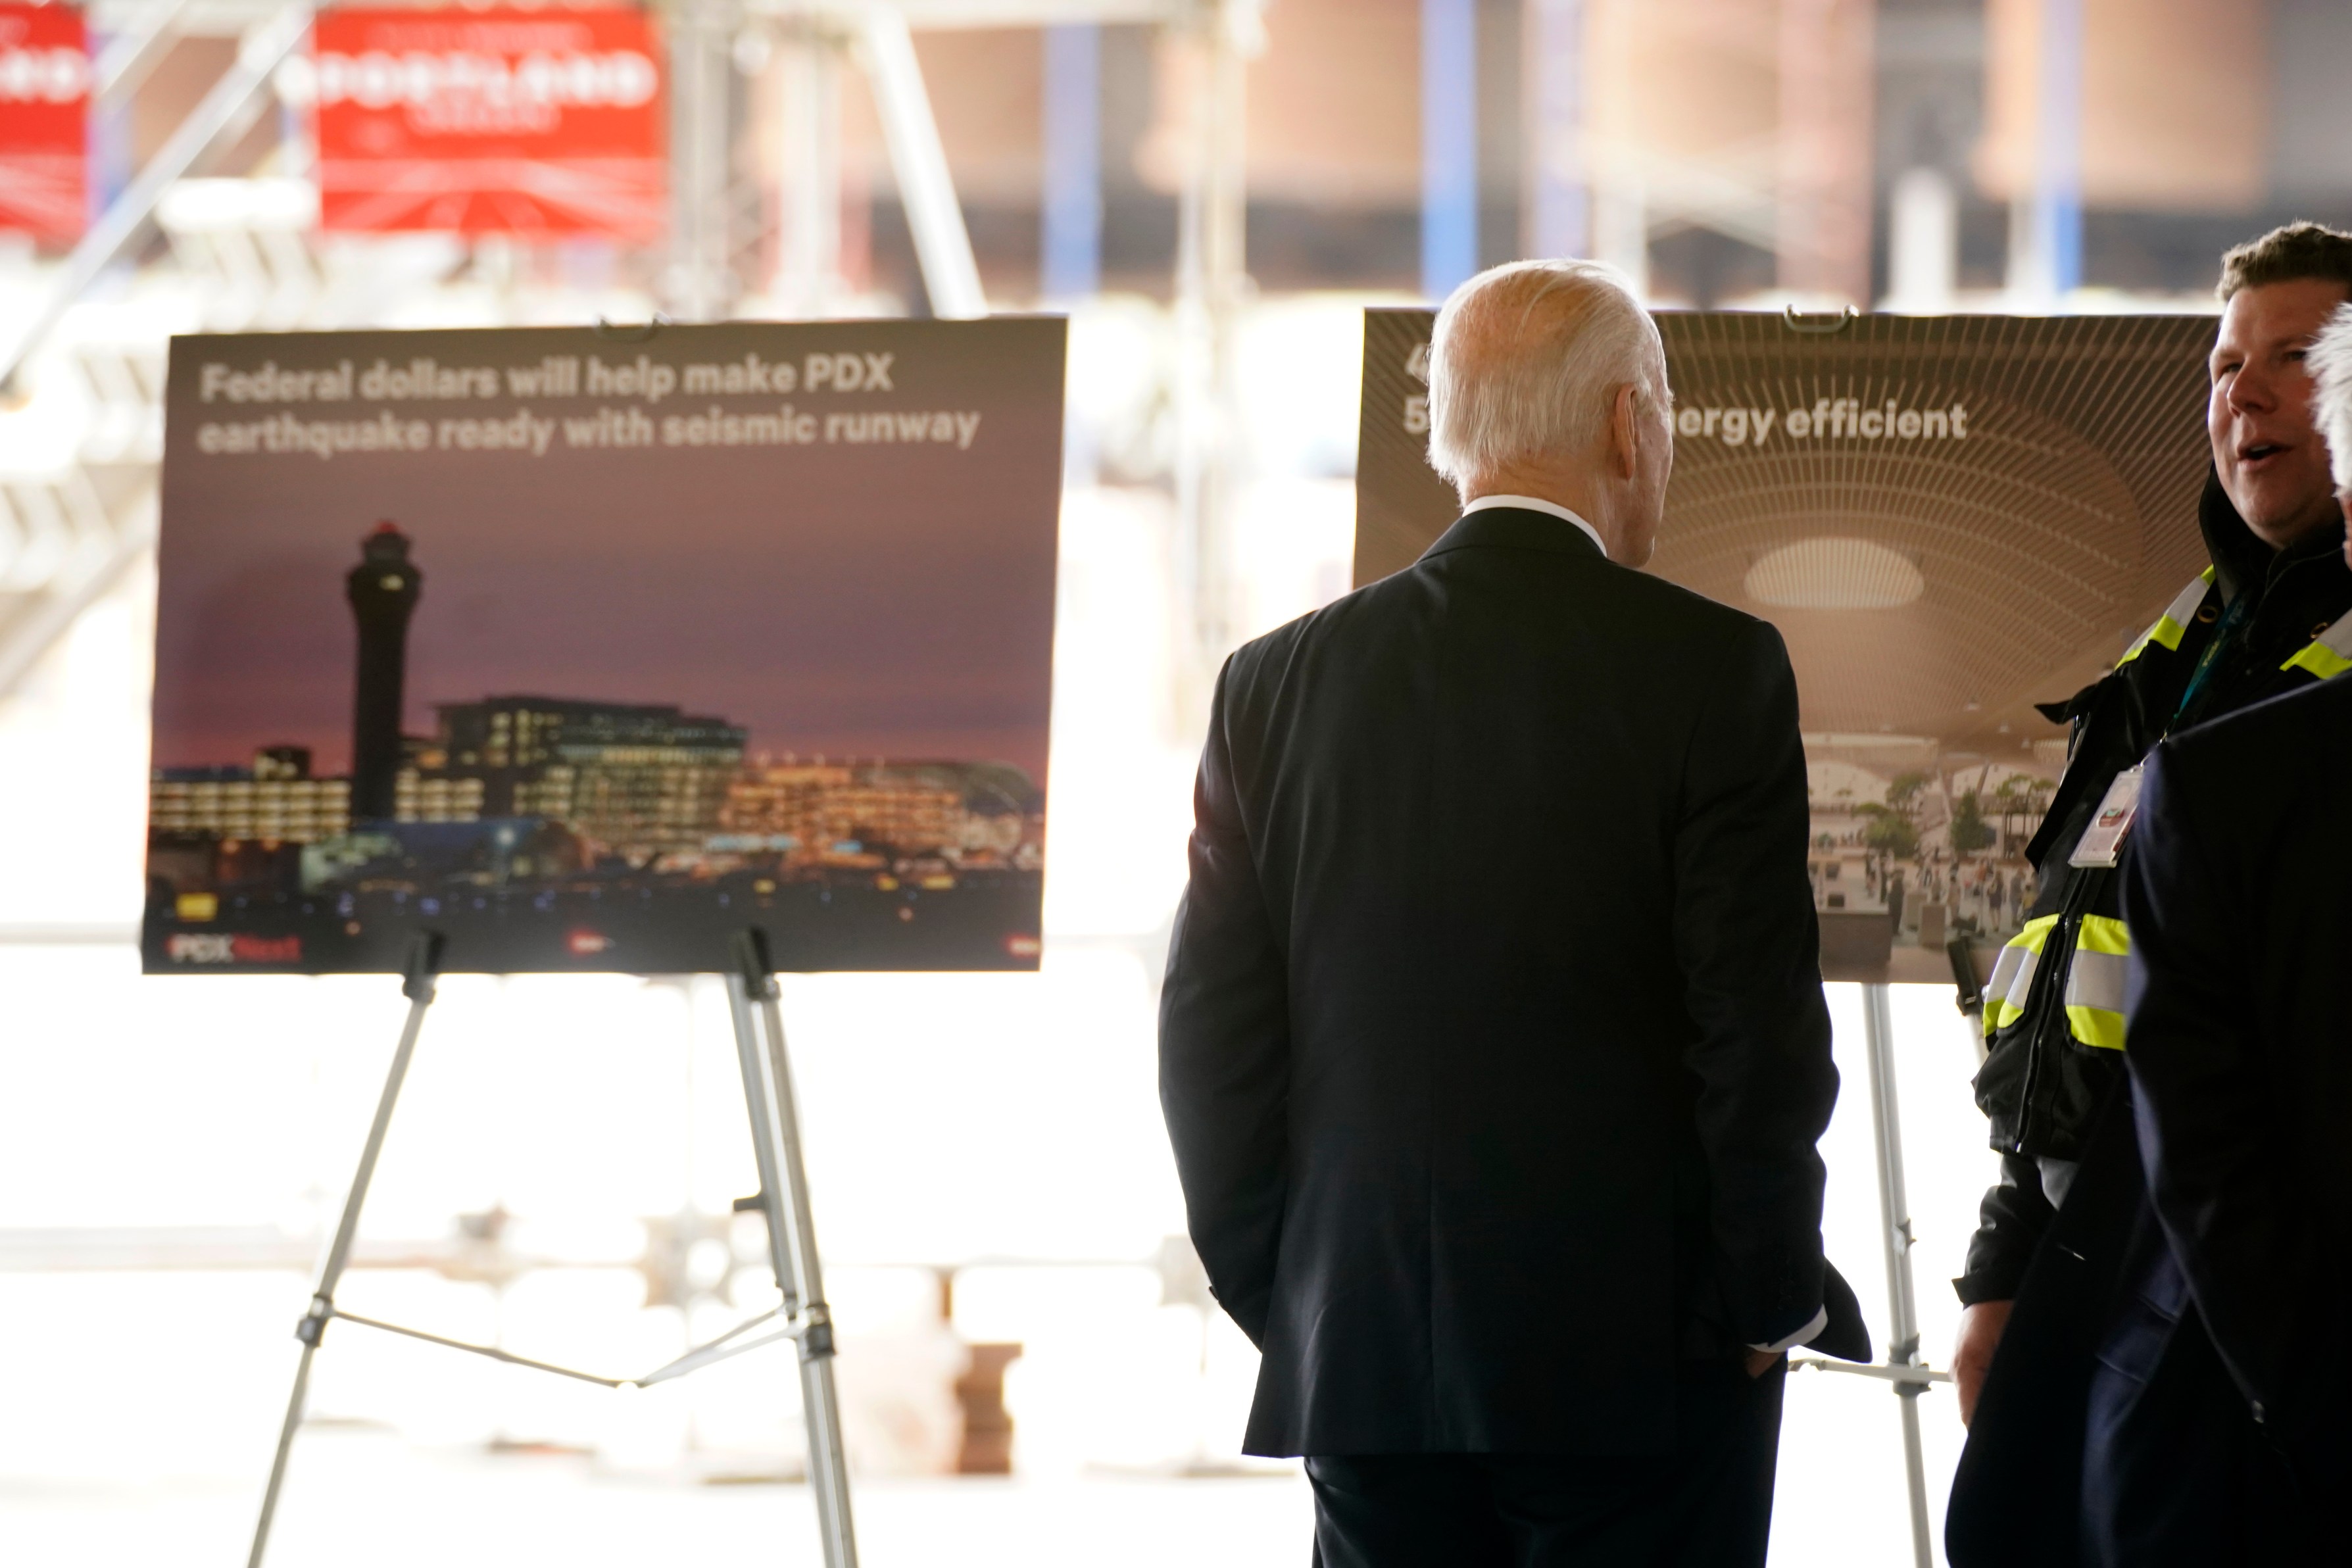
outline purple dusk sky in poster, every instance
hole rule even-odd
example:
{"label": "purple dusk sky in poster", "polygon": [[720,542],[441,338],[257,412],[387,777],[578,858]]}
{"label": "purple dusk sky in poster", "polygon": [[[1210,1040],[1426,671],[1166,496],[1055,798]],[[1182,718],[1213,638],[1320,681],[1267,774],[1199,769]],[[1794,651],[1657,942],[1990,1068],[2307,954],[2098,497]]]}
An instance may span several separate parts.
{"label": "purple dusk sky in poster", "polygon": [[1055,320],[979,322],[738,323],[625,334],[574,329],[184,337],[174,341],[170,372],[154,714],[156,767],[244,763],[260,745],[309,746],[320,775],[349,767],[354,631],[343,588],[363,534],[388,520],[409,536],[425,587],[409,636],[404,730],[430,735],[436,706],[512,692],[608,702],[675,704],[748,729],[751,751],[1009,763],[1045,782],[1065,327]]}

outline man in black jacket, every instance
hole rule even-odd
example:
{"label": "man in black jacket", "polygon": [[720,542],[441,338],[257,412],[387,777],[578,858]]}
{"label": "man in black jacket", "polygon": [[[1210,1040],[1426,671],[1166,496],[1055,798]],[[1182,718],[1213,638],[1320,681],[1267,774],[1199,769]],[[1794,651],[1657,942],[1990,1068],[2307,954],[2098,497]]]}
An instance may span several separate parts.
{"label": "man in black jacket", "polygon": [[2352,816],[2343,798],[2352,772],[2352,680],[2339,679],[2254,707],[2164,742],[2152,760],[2124,877],[2124,905],[2136,932],[2128,1058],[2148,1199],[2090,1388],[2084,1493],[2085,1559],[2099,1565],[2328,1561],[2344,1554],[2338,1488],[2352,1477],[2351,1379],[2337,1351],[2352,1269],[2352,967],[2345,949],[2344,872],[2352,866]]}
{"label": "man in black jacket", "polygon": [[1990,1193],[1958,1289],[1966,1307],[1953,1366],[1964,1418],[1974,1417],[1948,1516],[1947,1546],[1959,1566],[2077,1562],[2087,1398],[2116,1293],[2124,1287],[2143,1187],[2130,1117],[2117,1091],[2125,1075],[2124,977],[2138,936],[2125,915],[2116,866],[2122,841],[2085,843],[2094,820],[2122,803],[2133,768],[2164,736],[2314,683],[2340,668],[2352,592],[2325,444],[2312,421],[2305,357],[2313,335],[2352,294],[2352,236],[2299,223],[2234,250],[2224,260],[2208,424],[2214,461],[2200,515],[2212,564],[2128,652],[2117,669],[2060,710],[2074,724],[2069,771],[2030,852],[2042,874],[2034,920],[2004,956],[1988,997],[1989,1058],[1977,1086],[2003,1159],[2003,1181]]}
{"label": "man in black jacket", "polygon": [[1160,1091],[1196,1245],[1219,1300],[1265,1353],[1245,1444],[1253,1454],[1308,1456],[1323,1564],[1760,1563],[1765,1557],[1786,1348],[1806,1340],[1867,1356],[1851,1295],[1824,1268],[1819,1231],[1824,1171],[1814,1150],[1836,1093],[1806,864],[1807,789],[1791,668],[1771,626],[1634,571],[1650,554],[1671,461],[1670,397],[1656,330],[1606,268],[1560,261],[1500,268],[1466,283],[1439,316],[1431,357],[1433,463],[1462,490],[1465,513],[1413,566],[1243,647],[1220,676],[1198,782],[1190,882],[1172,938],[1160,1018]]}
{"label": "man in black jacket", "polygon": [[[2321,1561],[2344,1554],[2334,1489],[2352,1475],[2351,1379],[2335,1351],[2352,1269],[2352,964],[2347,963],[2342,874],[2351,867],[2352,680],[2333,679],[2168,741],[2154,753],[2123,874],[2123,905],[2136,932],[2127,1037],[2132,1098],[2147,1194],[2090,1388],[2083,1530],[2088,1560],[2100,1565]],[[2315,422],[2328,440],[2339,504],[2352,509],[2352,306],[2343,307],[2312,348]],[[2352,636],[2329,647],[2338,675],[2352,665]]]}

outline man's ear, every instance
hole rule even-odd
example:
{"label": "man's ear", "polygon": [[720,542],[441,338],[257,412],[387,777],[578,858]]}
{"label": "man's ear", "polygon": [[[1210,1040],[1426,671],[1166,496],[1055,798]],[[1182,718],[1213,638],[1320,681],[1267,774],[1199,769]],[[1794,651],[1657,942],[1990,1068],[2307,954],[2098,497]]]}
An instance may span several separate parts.
{"label": "man's ear", "polygon": [[1639,471],[1641,436],[1639,415],[1640,391],[1633,383],[1624,383],[1615,388],[1610,424],[1610,466],[1614,478],[1631,481]]}

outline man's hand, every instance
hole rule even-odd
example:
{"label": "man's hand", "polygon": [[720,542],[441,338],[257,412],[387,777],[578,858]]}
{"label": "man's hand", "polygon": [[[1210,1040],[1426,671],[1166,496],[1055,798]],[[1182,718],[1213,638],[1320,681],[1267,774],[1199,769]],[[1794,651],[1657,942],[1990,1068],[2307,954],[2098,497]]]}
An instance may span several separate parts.
{"label": "man's hand", "polygon": [[1958,1401],[1959,1415],[1964,1425],[1971,1424],[1982,1385],[2014,1305],[2009,1300],[1988,1300],[1966,1307],[1961,1315],[1950,1368]]}
{"label": "man's hand", "polygon": [[1786,1352],[1750,1349],[1745,1352],[1745,1368],[1747,1374],[1751,1380],[1760,1376],[1781,1361]]}

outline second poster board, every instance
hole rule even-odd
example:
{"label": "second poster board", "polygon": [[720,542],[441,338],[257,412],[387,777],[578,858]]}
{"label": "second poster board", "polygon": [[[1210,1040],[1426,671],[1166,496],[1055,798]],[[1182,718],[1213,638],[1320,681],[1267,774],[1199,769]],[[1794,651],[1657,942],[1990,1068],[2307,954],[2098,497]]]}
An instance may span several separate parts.
{"label": "second poster board", "polygon": [[[2205,562],[2196,511],[2210,460],[2202,421],[2212,320],[2198,316],[1861,318],[1815,322],[1751,312],[1659,312],[1677,420],[1674,471],[1651,572],[1772,622],[1786,638],[1799,679],[1812,805],[1811,871],[1831,979],[1945,981],[1945,942],[1955,933],[1994,946],[2014,932],[2032,900],[2032,870],[2021,854],[2065,763],[2066,733],[2034,705],[2065,699],[2114,663]],[[1355,579],[1360,585],[1409,566],[1457,515],[1456,497],[1427,465],[1427,357],[1433,311],[1372,309],[1365,319]]]}

